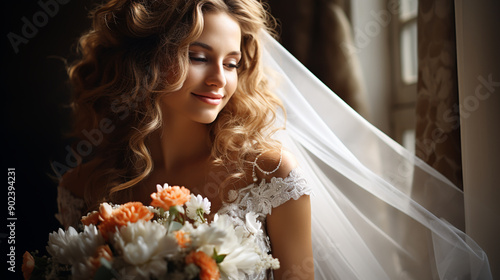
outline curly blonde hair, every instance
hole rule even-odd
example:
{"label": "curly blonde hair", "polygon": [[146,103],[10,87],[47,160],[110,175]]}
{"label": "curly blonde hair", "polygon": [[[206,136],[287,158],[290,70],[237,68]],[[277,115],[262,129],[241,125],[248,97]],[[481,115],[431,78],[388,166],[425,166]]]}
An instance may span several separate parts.
{"label": "curly blonde hair", "polygon": [[72,106],[75,117],[73,135],[79,139],[85,139],[89,131],[102,128],[104,122],[108,128],[88,159],[96,164],[85,186],[85,199],[88,205],[98,203],[95,198],[114,201],[148,176],[153,171],[153,161],[146,145],[147,136],[162,126],[160,102],[162,95],[180,89],[186,77],[189,65],[189,45],[199,37],[203,29],[203,12],[225,12],[239,23],[242,35],[241,42],[242,57],[238,71],[238,86],[236,92],[214,122],[209,125],[214,164],[237,167],[233,177],[242,177],[245,163],[250,157],[267,150],[277,149],[278,143],[270,138],[277,111],[283,108],[279,100],[269,90],[261,61],[261,45],[258,38],[263,29],[271,33],[275,23],[259,0],[111,0],[92,11],[93,27],[80,38],[78,48],[81,58],[68,68],[70,80],[76,94]]}

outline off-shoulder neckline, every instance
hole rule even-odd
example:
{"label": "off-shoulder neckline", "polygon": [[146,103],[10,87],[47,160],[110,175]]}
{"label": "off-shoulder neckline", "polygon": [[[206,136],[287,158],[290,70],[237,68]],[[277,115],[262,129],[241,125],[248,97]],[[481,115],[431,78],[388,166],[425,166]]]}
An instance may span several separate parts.
{"label": "off-shoulder neckline", "polygon": [[[289,173],[286,177],[273,177],[268,180],[264,178],[262,178],[260,182],[253,182],[244,187],[237,190],[235,191],[240,192],[245,191],[249,189],[253,188],[256,186],[261,186],[271,184],[282,183],[296,176],[300,173],[300,168],[298,167],[294,167]],[[61,185],[58,185],[58,192],[62,192],[61,191],[65,193],[65,195],[69,195],[74,199],[81,201],[84,201],[84,199],[79,197],[75,195],[69,190]]]}

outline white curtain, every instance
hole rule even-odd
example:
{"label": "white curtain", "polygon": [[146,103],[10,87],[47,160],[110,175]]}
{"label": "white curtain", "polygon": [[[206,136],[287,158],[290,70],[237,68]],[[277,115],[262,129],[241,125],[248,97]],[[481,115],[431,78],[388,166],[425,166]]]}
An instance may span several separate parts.
{"label": "white curtain", "polygon": [[[491,278],[487,256],[473,241],[452,225],[463,220],[463,193],[448,180],[370,124],[341,100],[267,34],[261,34],[265,47],[264,60],[267,67],[266,72],[275,90],[284,103],[287,111],[286,130],[276,136],[296,155],[314,192],[312,196],[314,261],[317,279],[456,279],[486,279]],[[309,263],[304,263],[305,270]]]}

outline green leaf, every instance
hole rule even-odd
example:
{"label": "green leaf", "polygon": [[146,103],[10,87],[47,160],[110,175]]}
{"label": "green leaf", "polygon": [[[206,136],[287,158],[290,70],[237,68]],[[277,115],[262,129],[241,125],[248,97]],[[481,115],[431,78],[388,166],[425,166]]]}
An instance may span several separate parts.
{"label": "green leaf", "polygon": [[159,208],[159,213],[160,217],[165,217],[166,216],[165,212],[166,213],[164,209],[160,207],[157,207],[158,210]]}
{"label": "green leaf", "polygon": [[105,267],[110,270],[112,269],[112,264],[105,258],[101,257],[100,260],[101,265]]}
{"label": "green leaf", "polygon": [[223,261],[227,255],[228,254],[223,254],[221,255],[217,255],[215,259],[216,263],[220,263],[223,262]]}
{"label": "green leaf", "polygon": [[223,261],[227,255],[228,254],[224,254],[218,255],[216,250],[214,247],[214,252],[212,256],[212,257],[216,262],[217,264],[223,262]]}
{"label": "green leaf", "polygon": [[120,279],[119,275],[118,274],[112,267],[112,263],[110,262],[106,259],[102,257],[101,256],[100,261],[101,265],[96,272],[93,279],[96,280],[105,280],[116,279]]}
{"label": "green leaf", "polygon": [[112,270],[103,265],[98,268],[95,274],[93,279],[96,280],[109,280],[114,279],[115,276]]}
{"label": "green leaf", "polygon": [[169,228],[169,232],[172,231],[176,231],[181,229],[183,225],[181,223],[174,221],[172,221]]}
{"label": "green leaf", "polygon": [[178,212],[178,210],[176,206],[171,206],[173,207],[170,207],[168,211],[169,211],[169,215],[173,216],[177,216],[176,215]]}

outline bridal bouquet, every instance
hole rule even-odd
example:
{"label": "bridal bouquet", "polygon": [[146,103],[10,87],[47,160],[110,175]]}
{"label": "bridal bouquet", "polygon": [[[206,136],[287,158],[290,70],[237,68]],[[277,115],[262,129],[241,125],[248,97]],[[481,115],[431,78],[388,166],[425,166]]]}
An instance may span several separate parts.
{"label": "bridal bouquet", "polygon": [[239,279],[244,275],[268,269],[279,269],[279,262],[258,247],[255,240],[262,232],[255,214],[249,212],[245,218],[245,225],[235,226],[227,215],[216,215],[211,223],[207,222],[206,215],[210,213],[210,203],[207,198],[191,195],[189,190],[183,187],[165,185],[157,185],[157,191],[151,195],[152,199],[151,206],[145,206],[139,202],[131,202],[121,205],[101,204],[99,210],[91,212],[82,218],[83,229],[79,232],[73,227],[50,234],[47,249],[50,256],[39,257],[26,252],[22,268],[25,279],[166,279]]}

